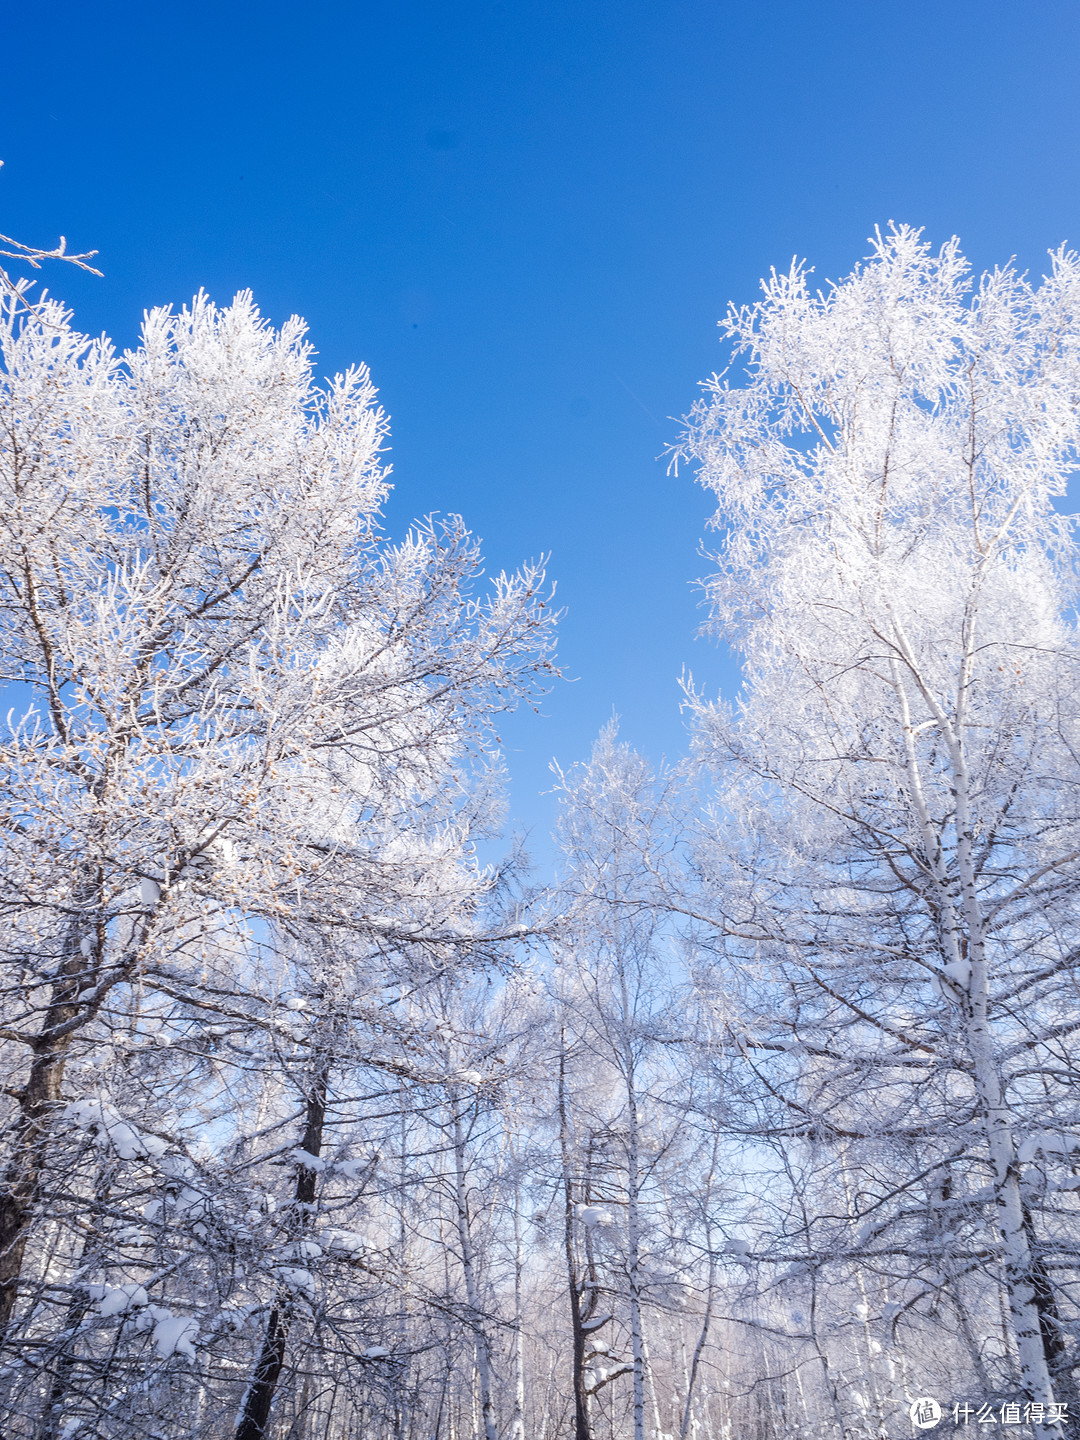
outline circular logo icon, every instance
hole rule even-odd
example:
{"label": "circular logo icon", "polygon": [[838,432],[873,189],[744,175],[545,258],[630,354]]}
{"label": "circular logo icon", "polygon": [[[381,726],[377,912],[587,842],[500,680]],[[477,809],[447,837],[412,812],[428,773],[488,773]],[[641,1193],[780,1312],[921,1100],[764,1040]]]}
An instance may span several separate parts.
{"label": "circular logo icon", "polygon": [[942,1409],[938,1402],[931,1397],[920,1397],[913,1401],[909,1408],[909,1415],[914,1426],[920,1429],[929,1429],[934,1427],[940,1422],[942,1415]]}

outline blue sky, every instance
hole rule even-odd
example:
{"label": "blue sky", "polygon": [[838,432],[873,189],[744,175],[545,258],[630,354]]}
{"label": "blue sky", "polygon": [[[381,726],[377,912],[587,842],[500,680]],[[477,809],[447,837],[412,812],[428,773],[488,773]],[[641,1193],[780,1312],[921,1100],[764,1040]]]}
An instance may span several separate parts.
{"label": "blue sky", "polygon": [[821,279],[850,271],[875,223],[910,221],[938,240],[957,232],[978,268],[1012,257],[1039,272],[1047,247],[1080,239],[1080,5],[1072,3],[904,3],[480,0],[475,3],[70,3],[11,8],[4,20],[7,59],[0,108],[0,230],[31,243],[98,247],[104,280],[54,271],[48,283],[75,306],[80,326],[130,344],[145,306],[188,299],[201,285],[220,301],[249,286],[269,317],[306,316],[324,373],[366,360],[391,417],[396,490],[386,518],[393,533],[427,510],[458,510],[482,538],[494,569],[546,551],[566,614],[561,651],[571,683],[504,727],[515,815],[542,839],[550,824],[548,760],[581,758],[614,709],[625,737],[654,758],[683,748],[677,676],[685,665],[714,687],[733,688],[737,672],[696,630],[701,618],[691,581],[707,567],[696,554],[709,504],[688,478],[671,479],[658,458],[720,355],[715,324],[729,299],[749,301],[768,266],[807,256]]}

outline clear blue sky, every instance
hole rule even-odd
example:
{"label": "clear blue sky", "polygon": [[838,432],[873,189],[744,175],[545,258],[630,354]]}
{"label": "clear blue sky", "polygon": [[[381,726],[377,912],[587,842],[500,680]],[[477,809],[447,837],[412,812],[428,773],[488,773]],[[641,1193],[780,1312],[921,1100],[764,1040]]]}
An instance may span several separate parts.
{"label": "clear blue sky", "polygon": [[751,300],[767,267],[806,255],[822,278],[848,272],[875,222],[911,221],[939,240],[957,232],[979,268],[1014,255],[1037,271],[1049,246],[1080,239],[1080,6],[1073,0],[860,3],[669,0],[482,0],[460,3],[86,3],[8,8],[0,138],[0,230],[31,243],[98,247],[105,278],[50,274],[84,328],[130,344],[144,306],[187,299],[201,285],[220,301],[249,286],[269,317],[306,316],[325,373],[359,358],[369,363],[393,423],[391,531],[430,509],[461,511],[497,568],[546,551],[565,607],[562,652],[569,675],[538,717],[517,717],[505,727],[515,814],[542,837],[550,822],[548,760],[580,758],[614,709],[627,739],[654,757],[683,748],[677,677],[685,663],[712,685],[734,686],[731,664],[694,633],[701,617],[690,581],[705,568],[696,552],[708,503],[688,478],[669,480],[657,459],[719,355],[715,323],[729,299]]}

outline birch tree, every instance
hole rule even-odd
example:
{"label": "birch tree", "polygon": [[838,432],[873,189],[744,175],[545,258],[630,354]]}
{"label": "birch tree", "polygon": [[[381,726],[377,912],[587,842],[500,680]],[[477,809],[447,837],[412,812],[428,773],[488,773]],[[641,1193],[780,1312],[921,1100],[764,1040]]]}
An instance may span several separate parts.
{"label": "birch tree", "polygon": [[[323,1134],[348,1068],[359,1060],[408,1078],[409,1028],[385,997],[386,983],[419,986],[453,966],[486,964],[501,943],[477,917],[492,878],[477,864],[471,842],[490,821],[498,781],[487,759],[493,718],[549,675],[551,615],[535,564],[476,593],[478,546],[458,519],[419,524],[397,545],[379,536],[386,422],[362,366],[317,387],[301,321],[271,328],[245,293],[223,310],[206,299],[147,315],[139,348],[123,356],[78,334],[54,301],[26,308],[9,293],[0,325],[0,656],[15,700],[1,750],[4,1173],[0,1194],[0,1331],[16,1358],[56,1352],[61,1369],[73,1363],[65,1323],[93,1278],[85,1357],[96,1375],[108,1324],[140,1341],[155,1364],[196,1358],[197,1318],[168,1309],[170,1284],[190,1303],[175,1253],[156,1268],[122,1249],[98,1254],[102,1150],[123,1176],[124,1204],[110,1200],[110,1232],[157,1189],[162,1222],[183,1193],[205,1277],[215,1266],[208,1214],[219,1189],[220,1242],[258,1265],[242,1184],[224,1164],[209,1178],[206,1146],[254,1145],[252,1164],[267,1163],[248,1105],[261,1086],[222,1086],[222,1065],[254,1080],[278,1063],[302,1077],[292,1196],[277,1232],[282,1247],[302,1247],[315,1204]],[[240,1434],[262,1434],[290,1316],[310,1288],[296,1263],[292,1300],[283,1301],[279,1251],[270,1318]],[[19,1394],[40,1394],[39,1365],[7,1373]],[[97,1276],[81,1260],[88,1238]]]}
{"label": "birch tree", "polygon": [[[1008,266],[973,281],[955,240],[936,251],[905,226],[876,237],[870,258],[845,280],[815,293],[803,265],[765,280],[760,302],[730,311],[722,326],[735,368],[708,381],[681,448],[717,500],[718,570],[707,583],[713,626],[744,655],[744,692],[737,710],[690,691],[700,756],[718,778],[716,810],[701,861],[717,888],[714,917],[726,953],[759,982],[739,1043],[767,1093],[782,1097],[787,1133],[806,1145],[832,1140],[874,1157],[853,1246],[832,1238],[833,1254],[898,1255],[907,1242],[911,1266],[897,1316],[925,1289],[941,1289],[941,1250],[1003,1294],[1008,1315],[1015,1383],[1051,1431],[1074,1361],[1076,1213],[1071,1171],[1080,1140],[1071,1038],[1076,1033],[1078,803],[1074,546],[1071,521],[1059,512],[1080,440],[1080,259],[1061,249],[1038,285]],[[912,1232],[944,1197],[958,1225],[945,1246],[916,1243]],[[817,1268],[826,1255],[811,1244],[801,1258]]]}
{"label": "birch tree", "polygon": [[[674,1079],[663,1048],[673,1046],[674,975],[661,901],[676,869],[681,848],[678,776],[655,776],[646,762],[618,739],[614,721],[600,734],[588,763],[558,774],[561,810],[558,832],[562,851],[561,895],[565,910],[556,993],[561,1033],[557,1105],[564,1180],[567,1263],[571,1305],[578,1435],[588,1428],[587,1401],[627,1374],[632,1386],[632,1429],[635,1440],[645,1440],[648,1367],[645,1312],[649,1303],[664,1303],[661,1227],[656,1214],[658,1170],[677,1138],[676,1107],[665,1107]],[[629,1331],[630,1356],[624,1363],[596,1333],[604,1321],[601,1295]],[[601,1288],[598,1269],[606,1270],[607,1287]]]}

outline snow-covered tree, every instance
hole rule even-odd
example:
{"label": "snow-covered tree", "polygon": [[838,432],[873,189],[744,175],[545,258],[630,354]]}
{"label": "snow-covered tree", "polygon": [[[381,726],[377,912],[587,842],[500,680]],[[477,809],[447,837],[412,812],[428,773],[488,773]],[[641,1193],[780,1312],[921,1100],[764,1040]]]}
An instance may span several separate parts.
{"label": "snow-covered tree", "polygon": [[733,369],[709,382],[682,447],[718,500],[719,566],[707,585],[715,629],[744,654],[745,692],[733,708],[688,689],[699,765],[655,772],[607,727],[587,763],[560,772],[559,878],[526,899],[513,866],[485,870],[475,850],[501,816],[494,719],[550,676],[551,613],[538,566],[480,585],[478,547],[459,519],[421,522],[397,545],[381,536],[386,422],[362,368],[317,387],[301,322],[272,329],[247,297],[148,314],[139,348],[122,356],[76,333],[61,306],[8,287],[0,328],[0,653],[8,719],[0,739],[0,1424],[15,1440],[344,1440],[344,1436],[728,1440],[737,1436],[876,1440],[919,1392],[1028,1400],[1043,1440],[1075,1387],[1080,1318],[1079,773],[1075,545],[1062,500],[1080,451],[1080,260],[1062,250],[1038,286],[1007,268],[972,283],[955,241],[937,253],[904,228],[878,237],[867,263],[820,295],[798,265],[725,321]]}
{"label": "snow-covered tree", "polygon": [[[498,954],[479,910],[491,883],[471,847],[497,811],[497,777],[484,757],[493,717],[550,675],[551,614],[536,565],[477,590],[478,548],[458,519],[420,524],[398,545],[379,536],[385,421],[363,367],[316,387],[300,320],[272,329],[244,293],[224,310],[199,295],[189,308],[149,313],[139,348],[122,356],[78,334],[60,305],[6,299],[0,333],[0,652],[10,711],[0,753],[4,1162],[0,1201],[0,1328],[14,1366],[4,1373],[10,1406],[43,1434],[73,1434],[82,1413],[122,1434],[179,1362],[202,1368],[200,1405],[247,1388],[245,1436],[264,1428],[290,1323],[319,1293],[314,1228],[328,1133],[341,1136],[356,1065],[409,1080],[411,1029],[397,1007],[405,990]],[[364,1170],[334,1145],[336,1206]],[[274,1152],[293,1178],[267,1214]],[[236,1306],[250,1328],[237,1340]]]}
{"label": "snow-covered tree", "polygon": [[761,1125],[820,1180],[826,1162],[842,1206],[805,1209],[806,1225],[775,1230],[773,1253],[810,1283],[854,1268],[877,1275],[865,1306],[889,1330],[946,1303],[992,1317],[1000,1291],[1009,1317],[1006,1354],[985,1317],[973,1342],[988,1385],[1007,1399],[1017,1384],[1049,1423],[1054,1403],[1070,1398],[1077,1310],[1076,1158],[1080,1150],[1076,1062],[1080,813],[1075,564],[1071,522],[1059,512],[1080,447],[1080,258],[1061,249],[1039,285],[1007,266],[972,281],[955,240],[934,253],[917,232],[899,227],[876,239],[871,257],[844,281],[815,293],[803,266],[770,278],[759,303],[730,311],[723,327],[742,375],[710,380],[682,447],[718,500],[719,568],[707,585],[715,629],[743,653],[745,692],[734,710],[691,692],[700,753],[719,783],[712,832],[701,851],[727,956],[746,978],[745,1012],[731,1034],[773,1106]]}
{"label": "snow-covered tree", "polygon": [[559,891],[562,913],[553,990],[559,1036],[557,1106],[575,1400],[575,1436],[584,1440],[592,1433],[591,1411],[625,1375],[630,1383],[633,1440],[645,1440],[648,1367],[645,1311],[664,1304],[674,1278],[659,1212],[665,1167],[679,1134],[678,1109],[670,1104],[675,1074],[664,1052],[675,1044],[672,1008],[676,978],[662,900],[680,866],[679,777],[653,774],[647,762],[619,739],[612,721],[599,736],[588,763],[559,774],[561,871]]}

